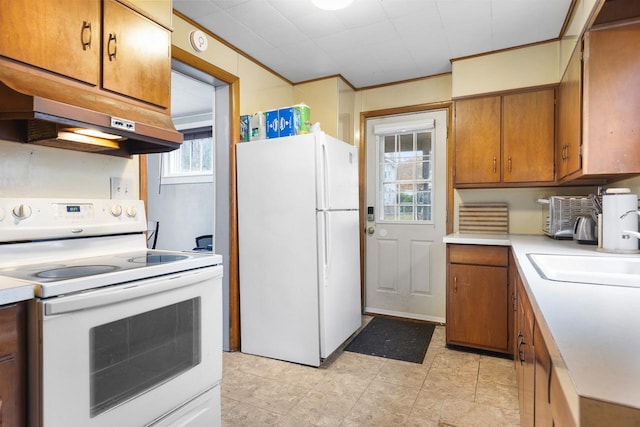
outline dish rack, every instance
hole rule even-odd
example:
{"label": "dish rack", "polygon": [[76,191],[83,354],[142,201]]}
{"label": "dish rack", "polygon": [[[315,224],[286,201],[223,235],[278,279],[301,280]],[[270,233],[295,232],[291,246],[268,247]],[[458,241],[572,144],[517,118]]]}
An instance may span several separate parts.
{"label": "dish rack", "polygon": [[542,227],[543,231],[546,235],[556,239],[572,239],[576,219],[580,216],[591,216],[595,208],[593,198],[589,196],[552,196],[547,199],[538,199],[539,203],[543,204],[543,222]]}

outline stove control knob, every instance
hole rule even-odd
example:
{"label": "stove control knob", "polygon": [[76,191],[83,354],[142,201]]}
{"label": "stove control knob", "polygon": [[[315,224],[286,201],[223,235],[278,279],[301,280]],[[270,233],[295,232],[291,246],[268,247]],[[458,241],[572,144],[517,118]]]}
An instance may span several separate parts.
{"label": "stove control knob", "polygon": [[12,211],[14,217],[20,220],[22,220],[26,219],[30,217],[32,213],[31,207],[29,206],[24,204],[20,204],[20,205],[14,207]]}
{"label": "stove control knob", "polygon": [[110,209],[111,214],[116,217],[120,216],[122,213],[122,209],[121,205],[117,204],[115,205],[113,205]]}
{"label": "stove control knob", "polygon": [[132,218],[136,216],[137,214],[136,210],[134,206],[129,206],[126,210],[126,214],[127,216]]}

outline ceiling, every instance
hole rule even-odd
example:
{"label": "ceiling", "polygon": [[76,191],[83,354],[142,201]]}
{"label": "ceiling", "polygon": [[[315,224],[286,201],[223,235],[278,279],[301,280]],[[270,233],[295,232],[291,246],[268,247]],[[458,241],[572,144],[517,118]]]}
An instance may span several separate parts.
{"label": "ceiling", "polygon": [[324,11],[317,8],[308,0],[172,0],[175,9],[239,50],[293,83],[341,74],[356,89],[443,73],[451,71],[450,59],[463,57],[558,38],[573,0],[355,0],[345,9],[337,11]]}

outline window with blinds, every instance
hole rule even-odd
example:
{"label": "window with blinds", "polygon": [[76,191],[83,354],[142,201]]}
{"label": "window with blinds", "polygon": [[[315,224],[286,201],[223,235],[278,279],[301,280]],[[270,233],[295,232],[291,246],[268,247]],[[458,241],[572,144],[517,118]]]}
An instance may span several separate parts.
{"label": "window with blinds", "polygon": [[163,183],[209,182],[213,181],[213,135],[211,126],[202,128],[186,130],[182,131],[185,140],[179,149],[164,154],[164,158],[162,171]]}

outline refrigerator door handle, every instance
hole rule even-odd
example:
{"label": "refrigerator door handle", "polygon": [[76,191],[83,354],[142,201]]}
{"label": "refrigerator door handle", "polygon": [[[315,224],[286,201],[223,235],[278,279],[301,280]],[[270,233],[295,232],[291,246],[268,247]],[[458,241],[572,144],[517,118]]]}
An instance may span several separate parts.
{"label": "refrigerator door handle", "polygon": [[330,197],[330,187],[329,183],[330,177],[330,173],[327,148],[326,143],[322,143],[322,180],[323,189],[322,193],[322,209],[330,209],[329,203]]}
{"label": "refrigerator door handle", "polygon": [[325,211],[324,216],[325,216],[324,249],[324,260],[323,264],[324,272],[324,287],[328,286],[330,280],[327,280],[330,268],[331,258],[331,246],[332,242],[331,235],[331,213]]}

